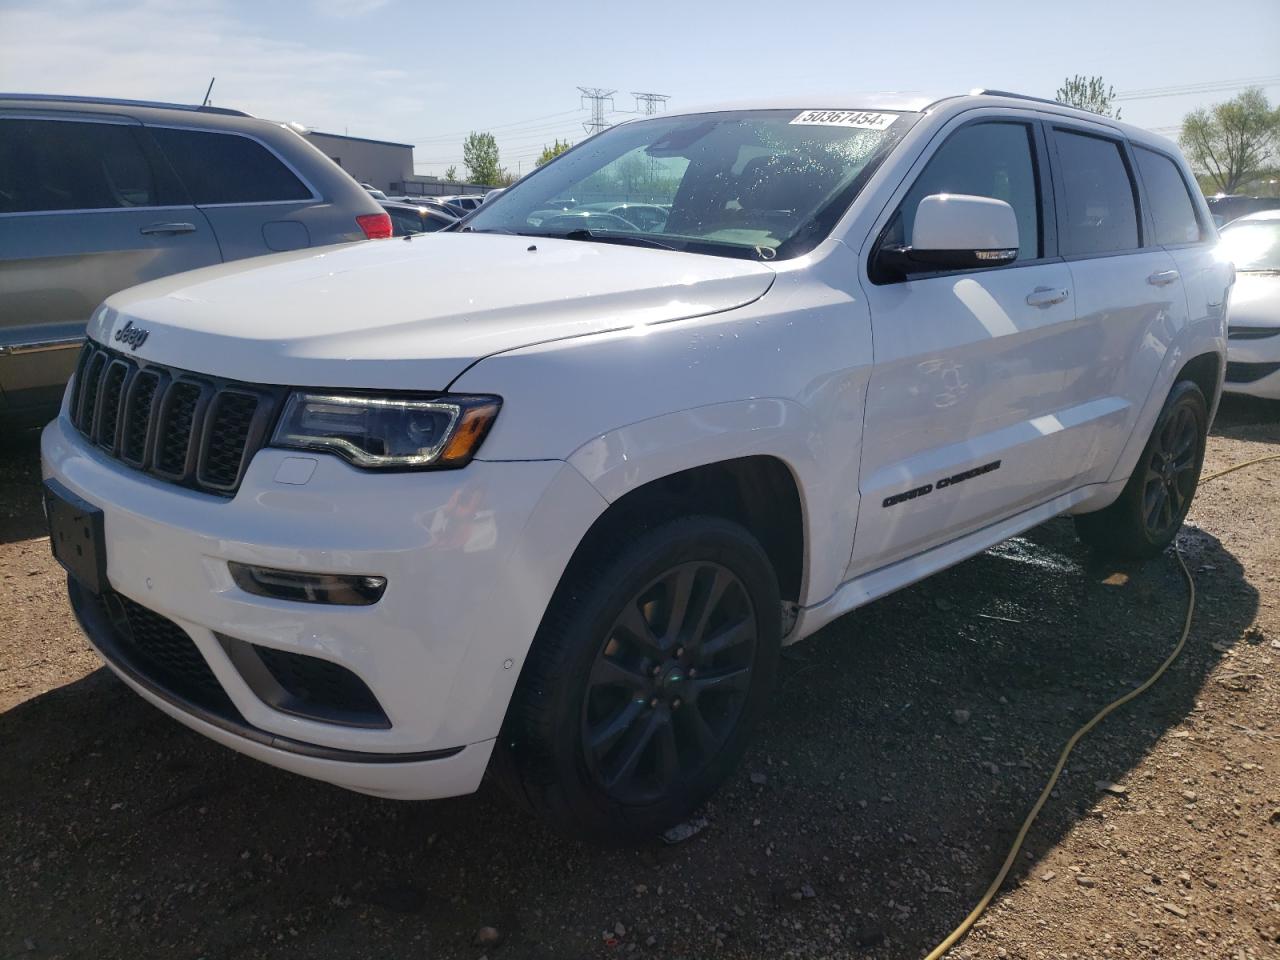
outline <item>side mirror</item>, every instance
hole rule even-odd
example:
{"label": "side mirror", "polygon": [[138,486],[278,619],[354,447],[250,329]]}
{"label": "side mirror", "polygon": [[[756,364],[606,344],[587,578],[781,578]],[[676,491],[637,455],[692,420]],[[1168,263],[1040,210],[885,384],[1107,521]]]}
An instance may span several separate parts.
{"label": "side mirror", "polygon": [[1016,260],[1019,246],[1017,219],[1011,205],[998,199],[958,194],[935,194],[923,198],[918,205],[909,244],[902,247],[887,247],[879,252],[885,268],[904,274],[941,270],[967,269],[1005,265]]}

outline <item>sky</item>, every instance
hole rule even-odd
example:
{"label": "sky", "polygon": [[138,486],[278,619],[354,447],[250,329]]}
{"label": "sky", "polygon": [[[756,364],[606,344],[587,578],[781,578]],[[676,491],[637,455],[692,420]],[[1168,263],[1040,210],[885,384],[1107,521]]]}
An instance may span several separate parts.
{"label": "sky", "polygon": [[516,173],[529,169],[542,147],[556,139],[579,140],[588,114],[576,87],[615,89],[608,120],[625,120],[636,107],[632,91],[665,93],[672,108],[802,93],[829,95],[888,90],[947,95],[983,86],[1050,98],[1066,76],[1097,73],[1116,89],[1123,119],[1174,137],[1185,112],[1229,98],[1250,83],[1262,86],[1273,104],[1280,103],[1280,0],[1051,2],[1040,0],[885,3],[839,0],[777,2],[694,0],[617,3],[561,0],[488,0],[484,5],[407,0],[98,0],[0,0],[0,90],[199,102],[213,76],[212,103],[325,131],[415,144],[416,172],[436,175],[461,162],[461,141],[469,130],[491,130],[497,139],[503,165]]}

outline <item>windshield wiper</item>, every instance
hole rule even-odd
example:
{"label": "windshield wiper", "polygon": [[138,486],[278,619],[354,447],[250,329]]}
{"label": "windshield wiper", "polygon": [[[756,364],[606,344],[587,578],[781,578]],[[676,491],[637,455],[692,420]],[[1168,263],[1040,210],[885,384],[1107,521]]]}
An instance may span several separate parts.
{"label": "windshield wiper", "polygon": [[573,240],[593,241],[646,247],[674,251],[678,251],[683,248],[645,236],[627,233],[615,233],[590,230],[584,228],[561,233],[528,233],[523,235],[529,236]]}

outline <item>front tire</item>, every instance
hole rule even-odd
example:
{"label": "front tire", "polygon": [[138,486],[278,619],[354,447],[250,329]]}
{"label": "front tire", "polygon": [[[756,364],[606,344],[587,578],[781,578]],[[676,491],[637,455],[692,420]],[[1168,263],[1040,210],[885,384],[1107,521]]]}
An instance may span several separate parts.
{"label": "front tire", "polygon": [[628,840],[656,833],[688,817],[727,778],[744,752],[751,728],[766,706],[776,673],[781,631],[779,590],[775,573],[760,544],[742,526],[717,518],[696,515],[593,544],[575,557],[544,618],[513,696],[495,766],[504,787],[562,832],[596,840]]}
{"label": "front tire", "polygon": [[1172,389],[1130,478],[1119,498],[1106,509],[1075,517],[1076,532],[1081,541],[1104,555],[1135,559],[1147,559],[1159,555],[1173,542],[1191,506],[1202,468],[1208,427],[1207,403],[1199,387],[1190,381],[1181,381]]}

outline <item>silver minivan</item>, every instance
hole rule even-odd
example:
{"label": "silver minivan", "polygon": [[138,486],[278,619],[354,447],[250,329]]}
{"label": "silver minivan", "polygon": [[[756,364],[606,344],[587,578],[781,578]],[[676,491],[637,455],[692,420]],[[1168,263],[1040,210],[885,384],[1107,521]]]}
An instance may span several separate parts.
{"label": "silver minivan", "polygon": [[231,109],[87,98],[0,94],[0,421],[11,426],[37,424],[53,416],[83,340],[86,319],[109,294],[147,280],[224,261],[301,248],[390,236],[390,220],[377,203],[342,169],[287,125],[258,119]]}

